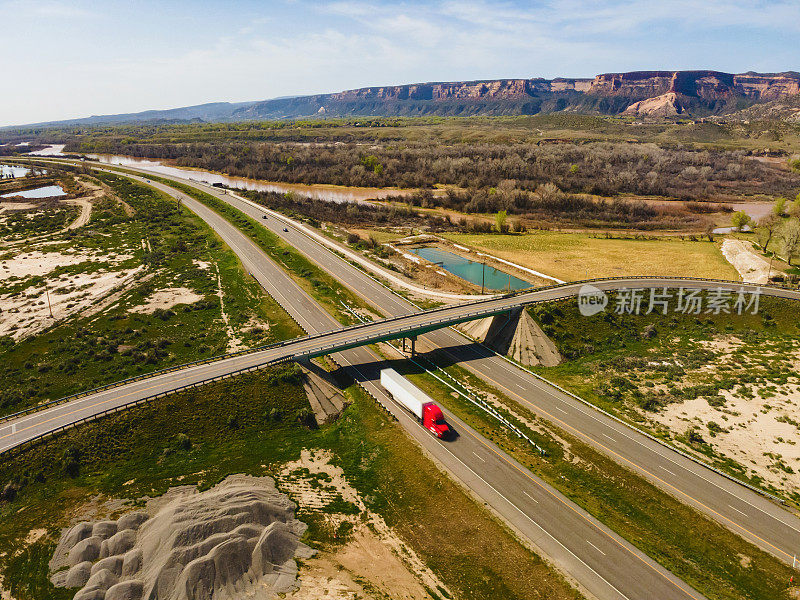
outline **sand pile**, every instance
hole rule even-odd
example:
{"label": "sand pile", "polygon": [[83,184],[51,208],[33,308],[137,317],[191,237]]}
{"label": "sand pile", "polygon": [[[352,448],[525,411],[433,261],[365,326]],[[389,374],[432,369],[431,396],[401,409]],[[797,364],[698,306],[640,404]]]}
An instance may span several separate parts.
{"label": "sand pile", "polygon": [[294,503],[276,490],[273,479],[238,475],[230,477],[210,490],[200,493],[191,488],[176,488],[163,497],[150,501],[147,511],[128,513],[115,521],[83,522],[65,530],[50,565],[54,584],[63,587],[79,587],[75,600],[222,600],[241,598],[271,599],[295,589],[297,572],[294,556],[309,557],[313,552],[298,540],[306,526],[294,518]]}
{"label": "sand pile", "polygon": [[510,315],[504,314],[468,322],[458,326],[463,331],[472,338],[477,340],[499,353],[510,357],[524,365],[533,365],[554,366],[559,364],[562,358],[554,342],[544,333],[539,325],[526,310],[516,311]]}
{"label": "sand pile", "polygon": [[762,257],[753,252],[749,244],[740,240],[730,239],[724,239],[721,250],[725,258],[730,262],[740,275],[744,283],[764,284],[768,283],[770,276],[775,274],[775,270],[770,271],[770,263]]}

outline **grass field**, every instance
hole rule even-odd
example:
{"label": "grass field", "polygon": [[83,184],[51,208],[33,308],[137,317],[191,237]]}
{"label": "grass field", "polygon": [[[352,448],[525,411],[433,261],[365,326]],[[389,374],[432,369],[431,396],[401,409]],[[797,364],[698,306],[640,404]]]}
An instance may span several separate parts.
{"label": "grass field", "polygon": [[[792,571],[789,567],[728,530],[587,445],[572,434],[538,418],[528,409],[458,366],[447,367],[446,371],[483,397],[493,396],[505,417],[513,422],[548,453],[543,457],[527,443],[500,426],[484,412],[462,399],[456,399],[434,379],[409,363],[398,363],[397,367],[405,372],[438,402],[447,407],[569,498],[710,599],[719,600],[749,599],[772,600],[788,597],[786,584]],[[687,530],[694,532],[691,536],[684,535]]]}
{"label": "grass field", "polygon": [[[0,547],[13,550],[0,556],[3,585],[18,600],[67,600],[72,592],[54,589],[47,579],[47,564],[60,530],[81,506],[107,498],[134,499],[163,493],[170,485],[187,484],[207,489],[230,474],[275,475],[285,462],[297,459],[302,448],[330,450],[351,484],[360,492],[370,510],[379,513],[460,599],[477,600],[493,597],[514,600],[576,600],[580,598],[549,566],[523,547],[506,529],[438,469],[388,416],[376,407],[374,401],[352,385],[347,391],[354,402],[337,422],[318,429],[303,425],[309,406],[293,366],[268,369],[165,398],[148,405],[86,425],[4,460],[0,465],[0,489],[10,481],[20,487],[15,500],[0,502]],[[306,541],[322,551],[347,541],[346,536],[333,539],[324,514],[307,512],[299,517],[310,524]],[[49,535],[16,554],[14,550],[33,528],[46,528]],[[191,444],[178,444],[182,433]]]}
{"label": "grass field", "polygon": [[721,254],[718,244],[705,241],[687,241],[665,237],[656,239],[608,239],[583,233],[532,232],[520,235],[476,234],[443,234],[444,237],[456,243],[483,251],[563,280],[579,280],[589,278],[628,275],[687,276],[738,280],[737,273]]}
{"label": "grass field", "polygon": [[[245,345],[259,345],[299,335],[301,331],[282,309],[245,273],[234,253],[222,243],[202,220],[164,195],[120,177],[106,174],[100,177],[137,212],[129,218],[116,203],[102,204],[94,210],[89,226],[71,233],[68,239],[72,248],[101,250],[109,254],[126,252],[131,256],[124,265],[145,265],[149,279],[135,280],[115,304],[90,318],[77,314],[36,336],[15,342],[8,336],[0,339],[0,414],[13,412],[40,401],[53,399],[139,374],[225,352],[230,342],[218,293],[222,292],[230,325],[236,337]],[[198,302],[149,314],[130,311],[157,290],[172,287],[187,287],[204,298]],[[1,293],[22,293],[37,277],[0,286]],[[56,269],[68,272],[100,269],[103,263],[96,261]],[[147,253],[142,246],[143,238],[151,242]],[[204,271],[194,261],[203,261],[209,265]],[[219,269],[221,280],[217,279],[214,264]]]}
{"label": "grass field", "polygon": [[254,241],[267,255],[284,268],[297,284],[302,288],[339,321],[345,325],[354,323],[354,317],[341,306],[342,301],[353,307],[374,309],[358,296],[340,284],[326,272],[309,260],[292,246],[254,219],[219,199],[196,188],[167,179],[151,176],[153,179],[180,190],[198,200],[224,217]]}
{"label": "grass field", "polygon": [[[793,410],[783,404],[781,393],[791,393],[797,380],[797,303],[791,300],[764,297],[760,299],[758,314],[718,314],[619,315],[608,313],[587,318],[580,316],[575,301],[565,301],[529,309],[549,337],[555,341],[566,361],[555,367],[535,367],[536,371],[594,404],[691,452],[700,454],[717,467],[743,480],[800,506],[795,469],[799,465],[787,456],[785,464],[779,455],[796,444],[798,425],[793,434],[774,433],[766,418],[792,421]],[[702,426],[691,436],[664,426],[659,417],[683,403],[701,398],[716,410],[709,411],[722,426],[718,431]],[[761,414],[762,421],[754,430],[730,423],[742,410],[745,417]],[[770,461],[753,449],[757,440],[770,445]],[[746,407],[734,406],[734,399],[725,394],[750,397],[751,404]],[[736,448],[732,449],[723,440],[733,430],[738,432]],[[700,407],[695,405],[686,418],[700,418]],[[771,475],[765,473],[764,462],[773,462]],[[731,355],[723,350],[729,344]],[[790,416],[778,417],[788,410]]]}

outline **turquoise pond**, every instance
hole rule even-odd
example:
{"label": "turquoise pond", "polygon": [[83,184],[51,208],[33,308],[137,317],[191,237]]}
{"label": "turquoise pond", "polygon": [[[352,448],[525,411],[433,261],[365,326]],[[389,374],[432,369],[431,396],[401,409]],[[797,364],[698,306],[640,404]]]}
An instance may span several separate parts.
{"label": "turquoise pond", "polygon": [[484,285],[487,290],[509,290],[513,291],[532,287],[531,283],[518,278],[510,274],[479,262],[468,259],[447,251],[432,247],[410,248],[410,252],[430,262],[441,264],[443,269],[476,285]]}

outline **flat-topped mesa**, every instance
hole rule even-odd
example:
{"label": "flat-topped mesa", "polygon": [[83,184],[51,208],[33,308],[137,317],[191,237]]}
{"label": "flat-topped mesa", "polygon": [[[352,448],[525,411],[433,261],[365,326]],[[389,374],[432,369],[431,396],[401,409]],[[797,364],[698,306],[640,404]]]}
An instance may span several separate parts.
{"label": "flat-topped mesa", "polygon": [[763,74],[753,73],[735,74],[706,70],[693,71],[642,71],[622,73],[608,73],[595,76],[588,93],[594,95],[628,97],[642,99],[659,97],[671,93],[708,100],[724,100],[737,97],[745,97],[757,100],[771,100],[800,93],[800,74],[791,72],[775,74]]}
{"label": "flat-topped mesa", "polygon": [[535,78],[533,79],[508,79],[450,82],[423,83],[393,86],[383,86],[354,89],[326,95],[327,101],[383,100],[429,100],[433,101],[474,99],[516,99],[543,94],[562,92],[588,92],[592,79],[571,79],[559,78],[552,80]]}
{"label": "flat-topped mesa", "polygon": [[745,95],[765,101],[778,99],[789,96],[800,94],[800,73],[795,72],[775,73],[764,74],[752,72],[734,75],[736,84]]}

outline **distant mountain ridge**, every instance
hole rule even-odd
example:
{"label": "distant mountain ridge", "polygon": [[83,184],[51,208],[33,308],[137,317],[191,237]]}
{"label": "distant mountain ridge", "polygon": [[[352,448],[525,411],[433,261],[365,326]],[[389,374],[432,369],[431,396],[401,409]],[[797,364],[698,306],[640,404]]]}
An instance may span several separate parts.
{"label": "distant mountain ridge", "polygon": [[334,116],[407,116],[430,115],[455,116],[482,115],[527,115],[565,111],[601,114],[624,114],[658,117],[669,117],[684,114],[701,116],[732,113],[760,103],[779,102],[800,95],[800,73],[793,71],[774,73],[749,72],[737,74],[706,70],[691,71],[644,71],[600,74],[593,78],[503,79],[451,82],[438,82],[359,88],[334,93],[277,98],[269,100],[239,103],[213,103],[175,109],[93,117],[38,124],[42,126],[63,125],[95,125],[140,122],[179,122],[202,121],[213,122]]}

